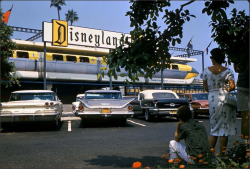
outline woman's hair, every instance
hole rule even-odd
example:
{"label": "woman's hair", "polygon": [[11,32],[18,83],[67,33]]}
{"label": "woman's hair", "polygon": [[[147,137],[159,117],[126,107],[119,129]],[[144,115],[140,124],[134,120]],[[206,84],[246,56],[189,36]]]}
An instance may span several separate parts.
{"label": "woman's hair", "polygon": [[220,64],[225,63],[225,55],[222,49],[218,48],[213,48],[215,49],[212,49],[210,53],[211,55],[211,57],[210,58],[215,60],[216,62]]}
{"label": "woman's hair", "polygon": [[181,120],[185,122],[192,118],[193,115],[189,107],[187,106],[182,106],[178,108],[177,113],[178,116]]}

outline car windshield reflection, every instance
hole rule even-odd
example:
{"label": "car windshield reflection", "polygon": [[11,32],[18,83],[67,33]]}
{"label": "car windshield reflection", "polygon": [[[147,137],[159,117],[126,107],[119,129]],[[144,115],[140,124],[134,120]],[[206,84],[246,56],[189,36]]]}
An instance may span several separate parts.
{"label": "car windshield reflection", "polygon": [[172,98],[176,98],[174,94],[170,93],[154,93],[152,94],[154,99],[161,99]]}
{"label": "car windshield reflection", "polygon": [[51,93],[12,93],[10,99],[10,101],[14,101],[29,100],[51,100],[52,102],[53,98],[53,94]]}
{"label": "car windshield reflection", "polygon": [[208,94],[195,94],[193,95],[192,96],[192,97],[194,101],[197,100],[208,100]]}
{"label": "car windshield reflection", "polygon": [[93,99],[121,99],[121,94],[119,93],[86,93],[85,98],[86,100]]}

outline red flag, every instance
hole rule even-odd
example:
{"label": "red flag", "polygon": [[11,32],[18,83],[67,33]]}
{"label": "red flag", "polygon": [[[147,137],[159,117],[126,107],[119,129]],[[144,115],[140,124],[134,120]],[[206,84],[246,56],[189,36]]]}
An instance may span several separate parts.
{"label": "red flag", "polygon": [[6,23],[7,25],[9,18],[13,5],[12,5],[11,9],[4,13],[2,17],[2,22]]}

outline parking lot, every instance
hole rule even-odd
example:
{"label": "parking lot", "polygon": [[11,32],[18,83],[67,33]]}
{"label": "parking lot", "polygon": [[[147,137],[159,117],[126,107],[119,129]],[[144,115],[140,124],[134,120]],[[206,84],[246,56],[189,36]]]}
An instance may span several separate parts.
{"label": "parking lot", "polygon": [[[160,119],[156,119],[151,122],[145,121],[143,117],[131,118],[128,119],[126,126],[122,126],[118,123],[106,121],[88,121],[84,123],[70,112],[64,112],[60,126],[56,129],[52,129],[45,123],[39,123],[19,125],[13,126],[6,130],[1,130],[1,168],[80,168],[93,169],[132,168],[132,163],[136,161],[141,161],[143,167],[149,166],[155,169],[162,161],[161,156],[168,153],[168,147],[169,141],[173,139],[177,121],[174,117],[169,117]],[[207,116],[199,116],[198,120],[203,123],[209,135],[209,120]],[[232,146],[234,141],[240,137],[237,135],[229,137],[228,147]],[[237,118],[238,131],[240,132],[240,123],[241,119]],[[216,148],[218,151],[218,144]]]}

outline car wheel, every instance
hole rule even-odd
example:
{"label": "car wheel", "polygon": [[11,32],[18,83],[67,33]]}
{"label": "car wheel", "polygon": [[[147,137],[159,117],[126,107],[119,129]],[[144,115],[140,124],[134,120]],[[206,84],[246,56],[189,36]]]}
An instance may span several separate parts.
{"label": "car wheel", "polygon": [[145,112],[145,120],[147,121],[151,121],[152,120],[152,116],[150,114],[148,109],[146,109]]}

